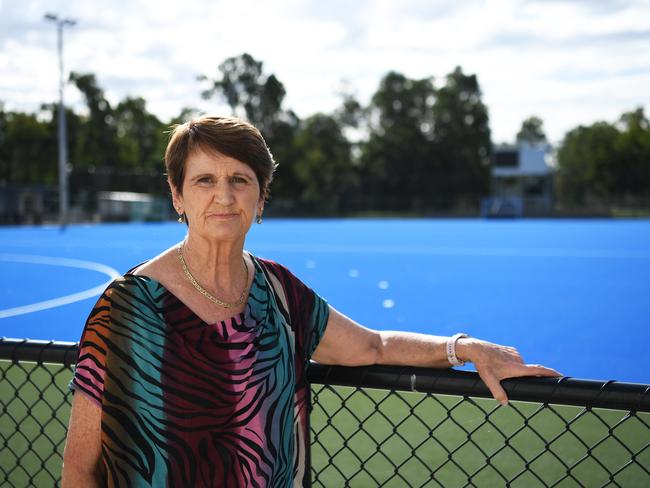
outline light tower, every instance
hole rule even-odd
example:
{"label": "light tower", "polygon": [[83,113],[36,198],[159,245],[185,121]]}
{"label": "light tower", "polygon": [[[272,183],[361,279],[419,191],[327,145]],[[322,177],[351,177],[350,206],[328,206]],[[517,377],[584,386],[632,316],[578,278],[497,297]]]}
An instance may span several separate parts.
{"label": "light tower", "polygon": [[45,15],[45,20],[50,21],[55,23],[57,27],[57,40],[59,67],[59,97],[58,120],[58,157],[59,191],[59,221],[62,229],[66,226],[68,218],[68,173],[67,168],[68,164],[67,145],[66,117],[64,103],[64,83],[63,50],[63,29],[67,26],[71,27],[77,24],[75,20],[67,18],[61,18],[57,15],[49,13]]}

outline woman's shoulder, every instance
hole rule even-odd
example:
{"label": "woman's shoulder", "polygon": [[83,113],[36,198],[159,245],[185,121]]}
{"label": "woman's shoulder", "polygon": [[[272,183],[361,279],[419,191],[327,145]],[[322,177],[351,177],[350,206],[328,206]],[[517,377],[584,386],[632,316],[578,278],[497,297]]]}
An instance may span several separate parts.
{"label": "woman's shoulder", "polygon": [[272,273],[278,277],[286,275],[294,276],[293,275],[290,270],[285,266],[275,261],[265,258],[258,257],[251,254],[253,258],[260,266],[264,271]]}
{"label": "woman's shoulder", "polygon": [[292,288],[304,286],[302,282],[287,266],[272,260],[263,258],[255,257],[256,260],[267,275],[272,275],[279,280],[285,288]]}
{"label": "woman's shoulder", "polygon": [[171,270],[173,270],[173,264],[175,263],[176,247],[172,247],[164,251],[155,257],[136,266],[126,273],[125,277],[130,275],[134,276],[147,277],[155,280],[161,283],[168,276]]}

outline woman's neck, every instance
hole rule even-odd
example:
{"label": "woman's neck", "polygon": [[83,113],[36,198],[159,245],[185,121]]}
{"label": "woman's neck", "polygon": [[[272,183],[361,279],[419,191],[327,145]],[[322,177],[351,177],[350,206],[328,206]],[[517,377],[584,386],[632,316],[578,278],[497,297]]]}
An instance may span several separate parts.
{"label": "woman's neck", "polygon": [[246,280],[246,272],[242,264],[244,242],[217,242],[188,234],[186,238],[181,244],[184,259],[191,273],[200,284],[209,291],[214,293],[222,299],[227,301],[236,300],[248,284]]}

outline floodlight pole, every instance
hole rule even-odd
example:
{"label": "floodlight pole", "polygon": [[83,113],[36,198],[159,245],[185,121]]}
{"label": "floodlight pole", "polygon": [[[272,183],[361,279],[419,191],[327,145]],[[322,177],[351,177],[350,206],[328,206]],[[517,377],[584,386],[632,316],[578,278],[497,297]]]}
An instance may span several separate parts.
{"label": "floodlight pole", "polygon": [[62,229],[66,226],[68,218],[68,165],[67,142],[66,117],[64,102],[64,82],[63,49],[63,29],[67,26],[73,27],[76,23],[75,20],[67,18],[59,18],[56,14],[45,14],[45,20],[50,21],[55,23],[57,27],[57,45],[59,65],[59,96],[58,119],[58,164],[59,186],[59,222]]}

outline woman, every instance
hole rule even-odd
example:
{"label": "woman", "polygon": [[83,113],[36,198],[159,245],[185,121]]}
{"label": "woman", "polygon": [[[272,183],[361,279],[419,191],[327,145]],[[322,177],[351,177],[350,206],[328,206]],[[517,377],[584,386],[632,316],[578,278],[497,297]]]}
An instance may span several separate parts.
{"label": "woman", "polygon": [[260,224],[275,164],[260,133],[252,126],[234,118],[202,117],[174,128],[164,157],[174,206],[189,231],[182,242],[132,270],[109,286],[91,313],[82,336],[77,366],[71,388],[82,393],[74,396],[64,457],[63,486],[302,486],[309,478],[308,387],[305,371],[310,359],[326,364],[353,365],[383,364],[444,367],[471,361],[498,402],[508,401],[499,380],[523,375],[556,376],[558,372],[538,365],[525,365],[516,350],[457,334],[451,338],[396,332],[380,332],[365,328],[338,312],[281,265],[255,257],[244,250],[245,237],[254,220]]}

